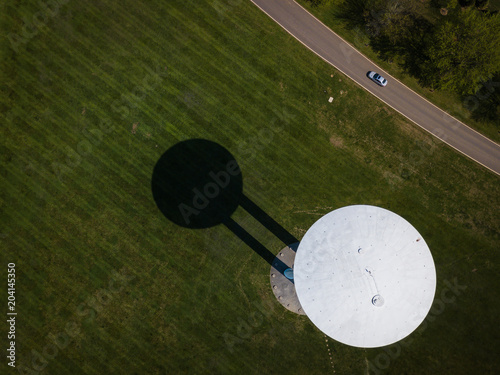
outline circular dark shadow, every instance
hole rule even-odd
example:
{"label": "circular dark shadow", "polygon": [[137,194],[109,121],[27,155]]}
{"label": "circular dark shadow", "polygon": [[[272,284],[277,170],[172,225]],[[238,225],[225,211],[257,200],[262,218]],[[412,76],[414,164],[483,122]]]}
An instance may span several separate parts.
{"label": "circular dark shadow", "polygon": [[239,167],[235,159],[227,149],[214,142],[201,139],[192,139],[175,144],[163,154],[155,165],[152,178],[152,192],[156,204],[165,217],[180,226],[190,228],[208,228],[221,223],[231,216],[238,206],[242,192],[242,175]]}

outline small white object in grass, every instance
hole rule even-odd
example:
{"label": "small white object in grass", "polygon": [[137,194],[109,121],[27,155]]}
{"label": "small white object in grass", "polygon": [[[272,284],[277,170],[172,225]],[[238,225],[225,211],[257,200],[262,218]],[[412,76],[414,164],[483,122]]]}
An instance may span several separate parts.
{"label": "small white object in grass", "polygon": [[335,98],[331,97],[328,99],[329,103],[332,103],[334,99]]}

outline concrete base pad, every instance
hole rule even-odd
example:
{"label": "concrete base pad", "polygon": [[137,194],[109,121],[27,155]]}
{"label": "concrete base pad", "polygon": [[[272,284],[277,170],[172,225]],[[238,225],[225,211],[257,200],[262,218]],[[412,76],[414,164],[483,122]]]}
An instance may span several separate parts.
{"label": "concrete base pad", "polygon": [[286,266],[289,268],[293,268],[296,253],[299,243],[297,242],[282,249],[278,254],[275,259],[281,262],[277,262],[273,261],[270,272],[270,277],[271,287],[276,298],[286,309],[300,315],[306,315],[302,308],[298,299],[293,281],[286,278],[283,274],[285,269],[280,269]]}

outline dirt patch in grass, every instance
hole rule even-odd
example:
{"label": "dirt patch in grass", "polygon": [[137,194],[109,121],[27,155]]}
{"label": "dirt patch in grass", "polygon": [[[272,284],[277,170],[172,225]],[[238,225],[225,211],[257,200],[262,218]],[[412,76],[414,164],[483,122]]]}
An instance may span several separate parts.
{"label": "dirt patch in grass", "polygon": [[329,140],[332,145],[337,148],[343,148],[344,142],[344,140],[340,137],[336,135],[332,135]]}

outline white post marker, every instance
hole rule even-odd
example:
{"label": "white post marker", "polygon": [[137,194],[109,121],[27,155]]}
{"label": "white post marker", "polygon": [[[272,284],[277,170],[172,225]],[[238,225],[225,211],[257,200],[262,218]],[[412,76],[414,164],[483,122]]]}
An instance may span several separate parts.
{"label": "white post marker", "polygon": [[324,333],[333,339],[353,347],[373,348],[389,345],[406,337],[420,325],[431,308],[436,288],[436,272],[431,252],[422,237],[413,226],[397,214],[382,208],[364,205],[355,205],[337,209],[324,216],[311,226],[300,243],[295,259],[294,270],[294,279],[297,296],[304,311],[311,321]]}

